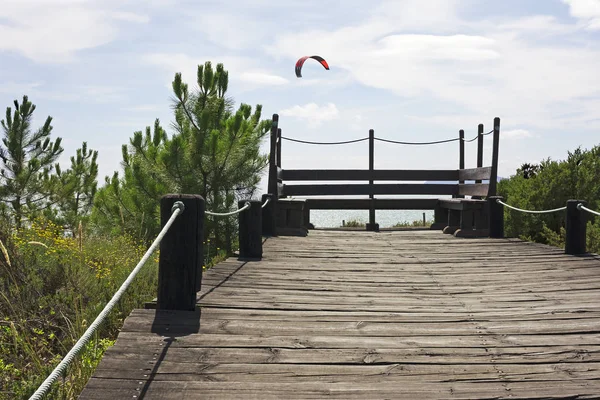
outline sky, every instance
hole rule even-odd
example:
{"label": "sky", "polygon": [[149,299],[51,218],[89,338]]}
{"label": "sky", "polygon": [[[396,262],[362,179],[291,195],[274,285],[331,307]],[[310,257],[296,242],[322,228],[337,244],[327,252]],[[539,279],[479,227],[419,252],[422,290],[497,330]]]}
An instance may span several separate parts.
{"label": "sky", "polygon": [[[468,139],[476,136],[478,123],[491,131],[494,117],[501,119],[499,176],[510,177],[522,163],[565,158],[570,150],[600,145],[600,0],[395,0],[391,1],[325,0],[280,1],[249,0],[233,2],[182,0],[3,0],[0,9],[0,106],[3,111],[26,94],[36,106],[34,127],[40,126],[48,115],[53,117],[53,137],[61,136],[65,150],[60,162],[65,166],[83,141],[99,152],[99,182],[121,168],[121,148],[135,132],[153,125],[155,118],[171,133],[173,92],[171,86],[175,73],[182,72],[183,80],[193,87],[198,63],[223,63],[230,76],[229,93],[237,103],[262,104],[264,118],[279,114],[283,136],[307,141],[342,141],[366,137],[372,128],[376,137],[402,141],[434,141],[457,137],[461,128]],[[375,169],[458,169],[458,142],[427,146],[407,146],[375,142]],[[368,143],[364,142],[340,146],[315,146],[283,141],[282,168],[368,168]],[[312,59],[305,62],[302,79],[294,76],[295,61],[303,55],[322,55],[331,67],[327,71]],[[476,166],[476,142],[466,143],[466,167]],[[491,165],[491,136],[486,136],[484,165]]]}

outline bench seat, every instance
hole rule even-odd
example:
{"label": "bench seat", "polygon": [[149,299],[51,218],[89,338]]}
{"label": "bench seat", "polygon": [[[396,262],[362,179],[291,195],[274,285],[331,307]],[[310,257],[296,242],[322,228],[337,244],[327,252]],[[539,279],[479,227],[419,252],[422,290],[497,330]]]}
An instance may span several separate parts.
{"label": "bench seat", "polygon": [[438,206],[434,209],[435,219],[431,229],[440,229],[447,234],[452,234],[456,237],[487,237],[489,232],[488,226],[487,209],[487,200],[475,199],[453,198],[451,199],[438,199]]}

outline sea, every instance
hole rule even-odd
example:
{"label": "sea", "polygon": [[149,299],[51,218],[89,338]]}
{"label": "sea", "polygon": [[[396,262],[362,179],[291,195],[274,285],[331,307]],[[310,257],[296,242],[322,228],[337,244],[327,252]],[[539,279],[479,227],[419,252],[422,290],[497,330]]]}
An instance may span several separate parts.
{"label": "sea", "polygon": [[[310,210],[310,222],[317,228],[334,228],[341,227],[345,221],[355,220],[366,224],[369,220],[369,210]],[[380,228],[388,228],[402,222],[411,223],[417,220],[422,221],[424,213],[427,222],[433,220],[433,210],[376,210],[376,223],[378,223]]]}

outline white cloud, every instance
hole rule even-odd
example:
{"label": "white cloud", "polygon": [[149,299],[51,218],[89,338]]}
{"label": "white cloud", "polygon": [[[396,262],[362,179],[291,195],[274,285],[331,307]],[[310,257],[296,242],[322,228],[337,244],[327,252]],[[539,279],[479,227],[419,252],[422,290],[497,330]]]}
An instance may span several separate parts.
{"label": "white cloud", "polygon": [[593,30],[600,30],[600,0],[563,0],[563,2],[569,5],[570,13],[573,17],[580,19],[586,29]]}
{"label": "white cloud", "polygon": [[251,83],[265,85],[280,85],[289,83],[289,80],[277,75],[272,74],[264,72],[241,72],[240,79]]}
{"label": "white cloud", "polygon": [[111,0],[102,3],[83,0],[4,0],[0,10],[0,18],[8,22],[0,25],[0,50],[14,51],[37,62],[48,63],[62,63],[72,61],[75,53],[81,50],[93,48],[110,42],[117,38],[118,30],[117,20],[140,23],[148,22],[149,18],[136,13],[115,10],[118,4]]}
{"label": "white cloud", "polygon": [[[257,66],[258,62],[254,59],[248,57],[236,56],[206,56],[201,59],[197,58],[181,53],[154,53],[152,54],[146,54],[143,58],[146,62],[163,68],[168,74],[168,87],[171,87],[171,83],[176,72],[181,72],[183,81],[188,83],[192,87],[196,87],[197,71],[198,65],[203,65],[207,61],[211,61],[214,69],[218,63],[223,63],[225,69],[229,71],[230,87],[232,87],[231,81],[241,83],[244,87],[276,86],[285,84],[290,81],[278,75],[269,72]],[[236,90],[241,87],[235,85]]]}
{"label": "white cloud", "polygon": [[[504,117],[512,126],[525,125],[549,128],[555,128],[558,117],[555,110],[559,108],[563,111],[586,110],[586,115],[561,120],[574,128],[586,125],[597,112],[584,106],[600,95],[600,77],[597,73],[597,67],[600,63],[600,50],[573,40],[568,45],[556,40],[577,30],[558,23],[554,17],[537,16],[515,19],[508,23],[483,19],[475,22],[460,20],[457,2],[448,3],[429,0],[430,7],[416,7],[409,12],[407,17],[396,21],[397,14],[388,10],[403,10],[405,3],[387,2],[376,10],[376,14],[359,23],[330,31],[316,30],[279,35],[267,49],[270,54],[288,57],[293,62],[298,54],[313,53],[324,55],[334,69],[344,68],[361,84],[375,88],[386,90],[403,97],[437,100],[462,109],[464,114],[476,115],[486,123],[496,116]],[[546,40],[543,44],[531,39],[544,35]],[[425,34],[415,34],[413,29],[417,26]]]}
{"label": "white cloud", "polygon": [[512,129],[514,130],[510,130],[502,131],[500,132],[501,138],[512,139],[517,139],[533,137],[534,136],[530,131],[523,129]]}
{"label": "white cloud", "polygon": [[298,105],[282,110],[278,114],[281,116],[287,116],[297,118],[306,121],[310,127],[315,127],[320,125],[324,122],[334,120],[339,118],[339,111],[335,104],[331,103],[321,106],[315,103],[310,103],[302,106]]}

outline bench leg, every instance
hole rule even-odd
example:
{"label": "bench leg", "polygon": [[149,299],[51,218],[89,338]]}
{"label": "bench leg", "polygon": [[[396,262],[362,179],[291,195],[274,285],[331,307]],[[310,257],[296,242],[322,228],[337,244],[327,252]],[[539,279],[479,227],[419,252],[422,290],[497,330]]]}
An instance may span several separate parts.
{"label": "bench leg", "polygon": [[443,229],[443,233],[448,234],[454,234],[460,227],[461,215],[461,211],[457,210],[448,210],[448,219],[447,226]]}
{"label": "bench leg", "polygon": [[430,227],[431,230],[443,230],[448,224],[448,209],[437,206],[434,210],[434,222]]}

